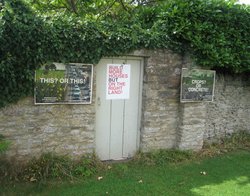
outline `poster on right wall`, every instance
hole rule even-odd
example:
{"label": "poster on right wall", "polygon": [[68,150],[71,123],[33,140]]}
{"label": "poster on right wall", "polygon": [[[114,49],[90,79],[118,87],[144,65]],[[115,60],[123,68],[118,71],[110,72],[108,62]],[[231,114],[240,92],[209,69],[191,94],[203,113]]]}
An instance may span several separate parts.
{"label": "poster on right wall", "polygon": [[192,102],[213,101],[214,93],[215,78],[215,74],[216,72],[212,70],[192,69],[183,68],[182,70],[181,83],[181,92],[180,101],[183,102]]}

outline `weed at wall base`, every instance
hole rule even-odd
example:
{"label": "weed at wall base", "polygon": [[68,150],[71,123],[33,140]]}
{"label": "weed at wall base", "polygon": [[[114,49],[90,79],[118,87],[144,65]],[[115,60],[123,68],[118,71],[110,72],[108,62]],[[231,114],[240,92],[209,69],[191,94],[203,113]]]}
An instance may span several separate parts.
{"label": "weed at wall base", "polygon": [[0,160],[1,164],[0,171],[0,181],[8,181],[29,182],[33,182],[46,183],[47,180],[51,179],[64,180],[62,179],[76,180],[80,178],[88,177],[96,173],[99,167],[101,167],[100,161],[94,155],[90,156],[86,156],[82,157],[80,161],[72,161],[69,157],[56,155],[50,153],[42,155],[39,159],[33,159],[26,164],[22,165],[19,165],[6,160]]}
{"label": "weed at wall base", "polygon": [[212,156],[225,153],[232,151],[239,150],[250,150],[250,133],[249,133],[246,131],[239,131],[218,139],[218,141],[213,143],[211,143],[205,142],[203,148],[199,153],[200,156]]}
{"label": "weed at wall base", "polygon": [[7,151],[10,145],[10,142],[6,140],[4,136],[0,134],[0,155]]}

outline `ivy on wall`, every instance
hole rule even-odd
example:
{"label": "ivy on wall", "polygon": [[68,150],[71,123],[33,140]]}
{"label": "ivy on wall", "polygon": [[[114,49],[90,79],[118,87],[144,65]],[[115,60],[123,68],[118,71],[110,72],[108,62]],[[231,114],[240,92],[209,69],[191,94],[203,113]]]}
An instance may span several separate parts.
{"label": "ivy on wall", "polygon": [[200,0],[194,1],[185,1],[181,3],[177,0],[176,2],[169,5],[161,14],[160,18],[156,23],[156,27],[161,34],[169,35],[172,40],[181,45],[186,50],[190,51],[199,65],[211,68],[218,68],[226,70],[229,72],[240,73],[250,71],[250,41],[249,37],[250,33],[250,6],[241,6],[229,1],[218,0],[204,1]]}
{"label": "ivy on wall", "polygon": [[64,15],[59,13],[53,16],[47,15],[42,15],[34,11],[27,5],[20,0],[3,0],[0,6],[1,11],[0,18],[0,108],[23,97],[32,94],[33,90],[34,70],[45,63],[54,61],[61,62],[74,62],[97,63],[102,56],[109,56],[123,54],[137,49],[146,48],[169,48],[178,52],[184,52],[188,51],[199,65],[214,68],[226,70],[235,73],[242,73],[250,71],[250,17],[249,6],[242,6],[234,4],[233,1],[211,0],[207,1],[197,0],[190,1],[174,0],[148,7],[144,6],[135,9],[132,15],[122,13],[114,17],[105,16],[98,20],[88,19],[71,14]]}

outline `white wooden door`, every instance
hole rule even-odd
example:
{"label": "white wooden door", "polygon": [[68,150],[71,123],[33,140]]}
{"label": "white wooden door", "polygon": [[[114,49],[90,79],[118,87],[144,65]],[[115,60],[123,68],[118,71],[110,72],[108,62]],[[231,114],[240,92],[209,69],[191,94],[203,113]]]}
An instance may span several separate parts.
{"label": "white wooden door", "polygon": [[[116,160],[125,159],[130,157],[134,155],[138,149],[139,143],[140,118],[141,103],[142,85],[143,63],[143,58],[123,57],[125,58],[103,58],[96,67],[96,115],[96,152],[98,156],[101,160]],[[130,64],[130,82],[129,99],[116,99],[110,100],[106,99],[106,85],[107,64]]]}

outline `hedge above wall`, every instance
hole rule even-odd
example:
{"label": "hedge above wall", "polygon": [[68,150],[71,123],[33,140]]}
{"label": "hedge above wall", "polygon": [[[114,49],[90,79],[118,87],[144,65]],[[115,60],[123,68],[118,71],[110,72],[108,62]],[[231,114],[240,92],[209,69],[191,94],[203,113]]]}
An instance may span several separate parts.
{"label": "hedge above wall", "polygon": [[207,1],[197,0],[189,1],[175,0],[157,4],[149,7],[145,6],[137,7],[132,15],[121,13],[115,17],[106,16],[98,20],[88,19],[71,14],[65,15],[61,13],[52,16],[35,12],[27,5],[20,0],[4,0],[0,7],[1,11],[0,20],[0,108],[11,102],[17,101],[21,97],[26,96],[33,93],[34,70],[43,64],[54,61],[61,62],[70,62],[97,63],[102,56],[120,55],[141,48],[169,48],[177,52],[186,52],[191,53],[196,63],[207,68],[220,69],[226,70],[233,73],[242,73],[250,71],[250,17],[249,6],[236,5],[233,1],[211,0]]}

